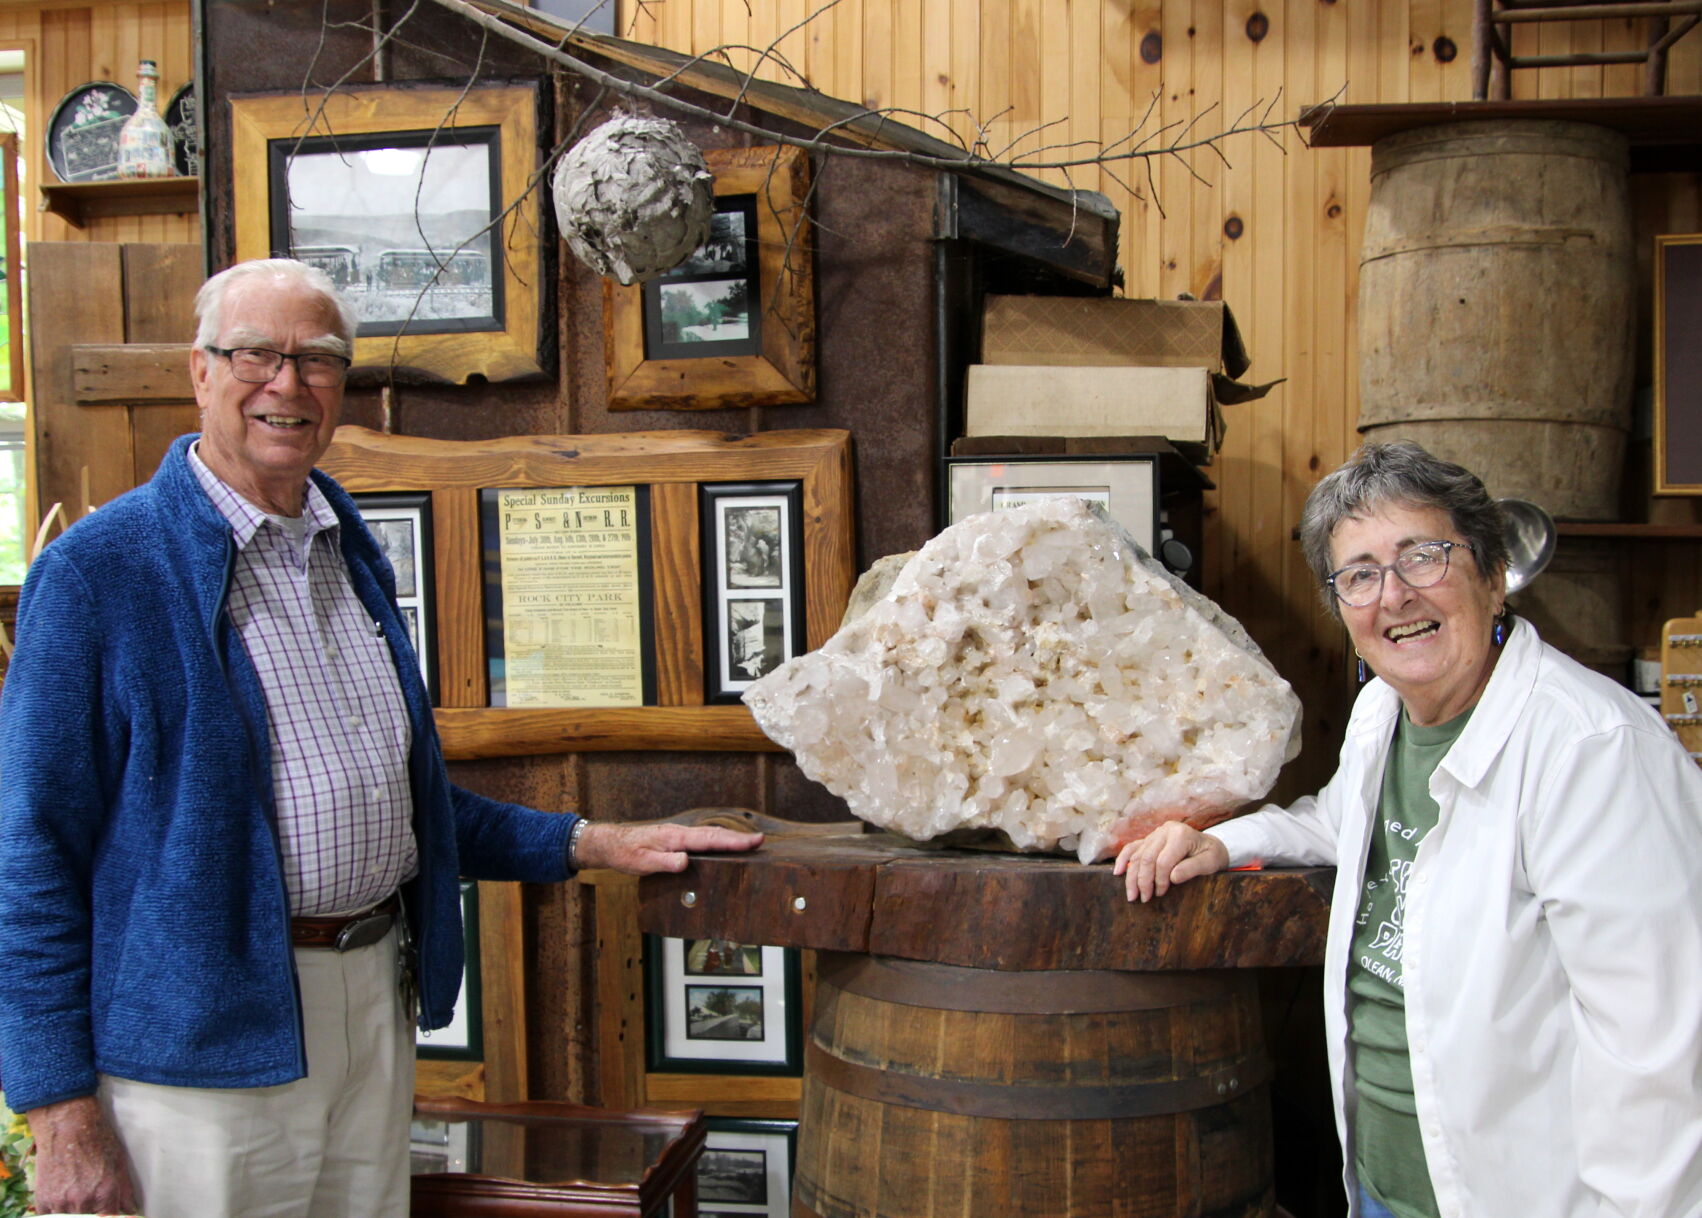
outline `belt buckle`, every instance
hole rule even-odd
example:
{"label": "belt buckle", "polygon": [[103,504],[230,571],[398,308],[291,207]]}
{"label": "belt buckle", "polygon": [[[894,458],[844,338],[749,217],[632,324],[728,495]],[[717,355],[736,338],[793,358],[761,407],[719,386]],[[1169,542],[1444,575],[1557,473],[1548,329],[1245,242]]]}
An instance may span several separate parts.
{"label": "belt buckle", "polygon": [[333,950],[341,953],[378,943],[388,934],[393,924],[393,915],[386,912],[376,912],[346,923],[336,936],[332,944]]}

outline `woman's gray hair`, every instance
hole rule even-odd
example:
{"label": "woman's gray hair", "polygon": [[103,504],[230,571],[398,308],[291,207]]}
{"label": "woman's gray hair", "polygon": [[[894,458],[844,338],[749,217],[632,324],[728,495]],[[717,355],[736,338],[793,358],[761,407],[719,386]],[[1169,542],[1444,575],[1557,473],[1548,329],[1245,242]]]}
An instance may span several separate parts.
{"label": "woman's gray hair", "polygon": [[1468,544],[1480,575],[1493,579],[1509,562],[1502,513],[1478,477],[1457,464],[1439,459],[1412,441],[1364,444],[1348,461],[1317,484],[1307,499],[1299,526],[1305,559],[1317,579],[1327,606],[1339,617],[1341,607],[1325,581],[1333,569],[1331,538],[1342,522],[1392,506],[1438,509],[1446,513],[1459,537]]}
{"label": "woman's gray hair", "polygon": [[344,355],[352,359],[358,321],[352,308],[326,273],[310,264],[287,258],[254,259],[236,264],[208,279],[197,292],[194,307],[199,323],[195,339],[195,346],[206,348],[216,345],[222,328],[222,305],[230,287],[243,280],[260,276],[293,281],[325,297],[335,312],[338,322],[336,335],[345,345]]}

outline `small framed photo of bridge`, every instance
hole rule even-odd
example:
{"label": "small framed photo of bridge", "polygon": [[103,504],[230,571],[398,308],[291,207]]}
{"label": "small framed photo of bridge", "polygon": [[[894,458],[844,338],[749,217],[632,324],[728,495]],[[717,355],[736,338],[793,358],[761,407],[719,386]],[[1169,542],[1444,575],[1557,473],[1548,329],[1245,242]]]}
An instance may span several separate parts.
{"label": "small framed photo of bridge", "polygon": [[800,1064],[800,986],[796,950],[713,939],[690,940],[645,936],[646,1016],[649,1069],[661,1072],[798,1075]]}

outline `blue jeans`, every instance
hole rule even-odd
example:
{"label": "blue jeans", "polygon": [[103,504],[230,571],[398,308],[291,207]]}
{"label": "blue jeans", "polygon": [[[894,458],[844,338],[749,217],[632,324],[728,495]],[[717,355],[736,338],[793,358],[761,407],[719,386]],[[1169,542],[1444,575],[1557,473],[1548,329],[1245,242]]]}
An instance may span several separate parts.
{"label": "blue jeans", "polygon": [[1359,1218],[1395,1218],[1391,1211],[1381,1203],[1373,1198],[1362,1182],[1358,1185]]}

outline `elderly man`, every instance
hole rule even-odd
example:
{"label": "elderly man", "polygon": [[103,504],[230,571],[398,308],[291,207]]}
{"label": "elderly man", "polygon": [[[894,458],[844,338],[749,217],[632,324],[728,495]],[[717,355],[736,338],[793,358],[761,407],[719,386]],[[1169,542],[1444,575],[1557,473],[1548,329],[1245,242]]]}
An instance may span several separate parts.
{"label": "elderly man", "polygon": [[0,702],[0,939],[9,954],[0,1000],[0,1083],[12,1108],[27,1110],[38,1141],[37,1203],[41,1211],[144,1211],[152,1218],[405,1214],[413,1020],[428,1030],[448,1023],[462,966],[457,877],[550,882],[595,865],[640,873],[684,868],[685,851],[750,848],[757,839],[722,830],[597,824],[486,799],[450,785],[387,563],[344,491],[314,467],[337,427],[355,322],[327,276],[301,263],[267,259],[231,267],[201,288],[191,371],[204,431],[177,441],[153,479],[72,528],[33,565],[20,603],[17,649]]}

